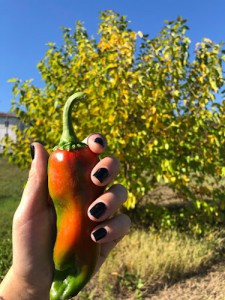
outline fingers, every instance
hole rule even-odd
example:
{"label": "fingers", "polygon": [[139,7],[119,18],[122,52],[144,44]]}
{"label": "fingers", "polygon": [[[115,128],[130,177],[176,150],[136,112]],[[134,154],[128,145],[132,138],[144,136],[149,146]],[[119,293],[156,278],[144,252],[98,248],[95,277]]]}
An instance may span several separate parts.
{"label": "fingers", "polygon": [[131,223],[130,219],[127,215],[123,214],[119,215],[114,218],[104,222],[100,225],[95,228],[91,235],[92,239],[96,242],[101,244],[100,250],[100,254],[98,262],[96,266],[95,273],[99,269],[106,259],[108,255],[121,239],[128,233]]}
{"label": "fingers", "polygon": [[116,242],[121,239],[124,235],[126,235],[129,230],[131,223],[130,219],[127,215],[123,214],[119,215],[100,224],[100,225],[96,226],[94,230],[91,235],[92,239],[96,242],[103,243],[108,243],[113,241]]}
{"label": "fingers", "polygon": [[125,235],[126,235],[129,230],[131,223],[130,219],[127,215],[123,214],[114,217],[109,219],[127,199],[127,191],[125,187],[119,184],[117,184],[112,186],[112,187],[91,204],[90,208],[88,212],[90,219],[94,221],[101,222],[98,226],[95,227],[91,235],[92,238],[95,242],[104,243],[114,242],[115,247],[115,241],[119,240]]}
{"label": "fingers", "polygon": [[88,214],[90,219],[96,222],[99,222],[99,225],[95,227],[91,234],[93,241],[101,244],[100,250],[100,254],[98,262],[96,266],[95,272],[98,270],[105,260],[110,252],[116,245],[128,232],[130,228],[131,224],[131,220],[127,215],[123,214],[118,215],[112,218],[110,218],[122,205],[126,201],[127,197],[127,191],[125,187],[119,184],[115,184],[110,188],[106,192],[93,202],[89,208]]}
{"label": "fingers", "polygon": [[118,160],[114,157],[110,156],[103,158],[93,169],[91,173],[91,178],[94,184],[100,186],[104,186],[108,184],[118,175],[120,168],[120,164]]}
{"label": "fingers", "polygon": [[118,184],[115,184],[97,199],[93,202],[89,208],[88,214],[90,219],[96,222],[101,222],[105,220],[109,217],[113,215],[122,205],[127,199],[127,192],[126,188],[122,185]]}
{"label": "fingers", "polygon": [[[91,178],[94,184],[100,186],[104,186],[110,183],[116,176],[119,172],[120,166],[119,162],[115,157],[109,156],[104,158],[96,165],[92,171],[91,176]],[[98,133],[93,133],[88,137],[83,140],[83,142],[87,144],[92,152],[96,153],[97,154],[101,154],[105,151],[107,144],[106,140],[104,136]]]}
{"label": "fingers", "polygon": [[27,210],[31,210],[34,212],[42,206],[47,204],[46,200],[48,199],[48,189],[47,170],[48,158],[49,156],[47,152],[41,144],[36,142],[31,145],[32,162],[27,183],[21,200],[20,206],[25,206]]}
{"label": "fingers", "polygon": [[86,143],[89,147],[91,151],[97,154],[99,154],[103,153],[106,148],[107,145],[106,138],[102,135],[98,133],[93,133],[88,137],[83,140],[83,143]]}

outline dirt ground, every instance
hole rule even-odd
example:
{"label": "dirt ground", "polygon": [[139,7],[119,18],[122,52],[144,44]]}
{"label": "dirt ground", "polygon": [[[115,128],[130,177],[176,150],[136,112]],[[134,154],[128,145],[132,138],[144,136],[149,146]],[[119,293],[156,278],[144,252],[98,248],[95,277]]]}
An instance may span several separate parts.
{"label": "dirt ground", "polygon": [[164,287],[153,294],[152,294],[146,290],[142,290],[143,294],[142,297],[135,295],[129,295],[129,297],[116,298],[119,300],[136,300],[140,299],[147,300],[225,300],[225,261],[216,265],[215,265],[209,270],[205,274],[197,275],[188,279],[179,281],[173,285],[168,287]]}
{"label": "dirt ground", "polygon": [[203,275],[198,275],[188,279],[179,282],[170,287],[165,288],[161,291],[154,295],[150,296],[151,297],[147,296],[143,299],[160,300],[225,300],[225,261],[214,266]]}
{"label": "dirt ground", "polygon": [[[170,286],[164,287],[166,286],[159,287],[156,292],[151,292],[156,287],[144,287],[138,295],[135,293],[126,291],[123,296],[121,293],[114,297],[105,298],[102,297],[101,292],[93,297],[81,298],[78,295],[78,299],[112,300],[152,300],[225,300],[225,258],[224,261],[214,265],[209,269],[203,273],[184,280],[182,280]],[[89,289],[90,292],[90,286]]]}

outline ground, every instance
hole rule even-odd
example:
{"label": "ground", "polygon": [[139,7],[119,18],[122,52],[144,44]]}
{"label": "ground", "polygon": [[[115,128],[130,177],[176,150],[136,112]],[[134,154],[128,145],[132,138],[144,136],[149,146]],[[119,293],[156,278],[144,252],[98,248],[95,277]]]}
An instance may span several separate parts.
{"label": "ground", "polygon": [[[201,274],[192,277],[185,280],[180,281],[171,286],[159,288],[158,292],[152,293],[151,291],[151,287],[149,287],[149,290],[142,290],[142,297],[137,295],[137,293],[124,296],[115,297],[115,299],[120,300],[136,300],[140,299],[147,300],[225,300],[225,261],[211,267],[210,269]],[[89,299],[112,300],[112,298],[106,299],[101,298],[101,293],[91,298],[87,298]],[[83,299],[85,298],[79,298],[78,296],[78,300]]]}
{"label": "ground", "polygon": [[209,270],[205,273],[193,277],[177,283],[172,286],[165,288],[161,291],[154,295],[150,296],[151,297],[147,296],[143,299],[160,300],[178,300],[176,299],[183,300],[225,300],[225,262],[215,265]]}

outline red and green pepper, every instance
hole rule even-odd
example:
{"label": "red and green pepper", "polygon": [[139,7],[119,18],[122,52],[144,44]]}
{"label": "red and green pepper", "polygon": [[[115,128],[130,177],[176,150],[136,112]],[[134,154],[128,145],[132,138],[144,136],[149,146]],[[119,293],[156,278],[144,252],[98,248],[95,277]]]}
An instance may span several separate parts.
{"label": "red and green pepper", "polygon": [[88,217],[87,212],[89,205],[98,197],[103,193],[103,187],[99,187],[93,184],[90,174],[94,166],[98,163],[99,159],[97,155],[92,152],[86,144],[80,142],[77,138],[72,127],[71,114],[73,105],[75,101],[83,98],[84,94],[80,92],[70,97],[65,104],[63,114],[63,132],[59,144],[54,149],[49,159],[48,170],[48,180],[49,192],[55,208],[57,219],[56,225],[57,232],[53,255],[55,267],[55,272],[50,294],[50,300],[59,300],[68,299],[77,294],[85,285],[90,279],[95,269],[99,254],[99,245],[91,240],[91,233],[95,225]]}

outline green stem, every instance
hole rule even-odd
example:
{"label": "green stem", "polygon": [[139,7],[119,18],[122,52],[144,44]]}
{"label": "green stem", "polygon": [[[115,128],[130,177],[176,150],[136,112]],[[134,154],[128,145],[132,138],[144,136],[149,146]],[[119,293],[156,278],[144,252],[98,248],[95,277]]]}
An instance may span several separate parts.
{"label": "green stem", "polygon": [[56,148],[58,149],[67,150],[69,151],[73,149],[81,147],[85,147],[86,145],[80,142],[75,133],[72,124],[72,110],[74,105],[76,101],[81,99],[84,98],[84,93],[80,92],[78,92],[69,97],[65,104],[63,111],[63,131],[58,145]]}

